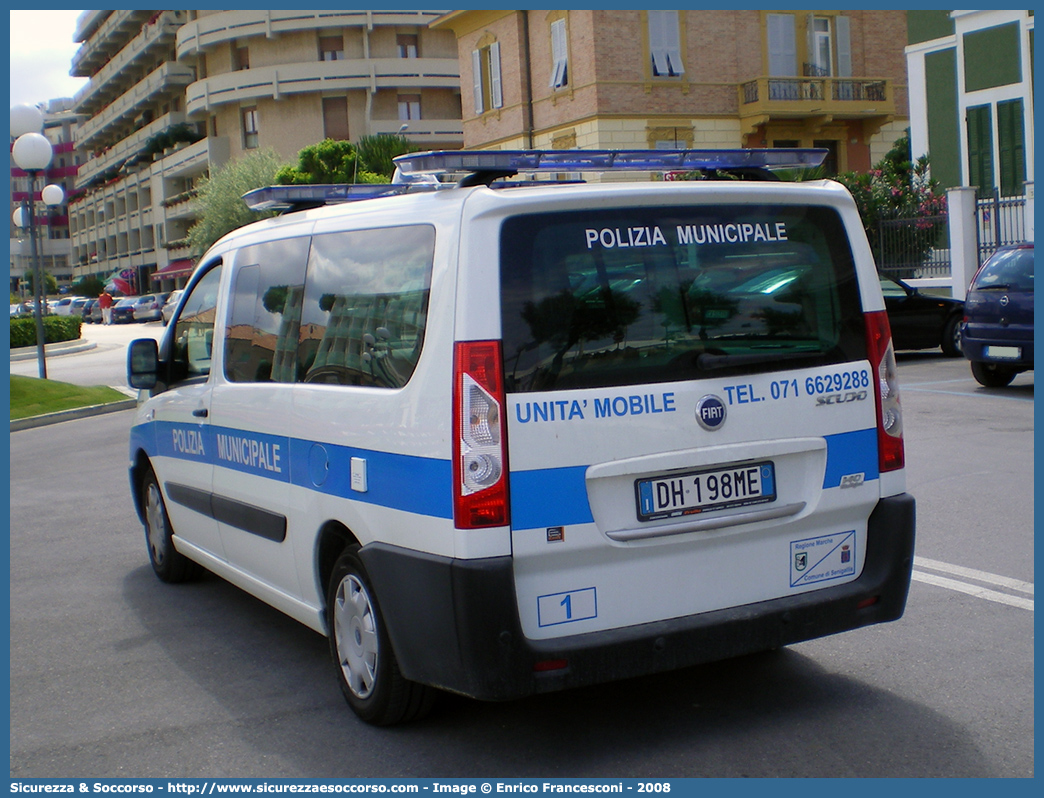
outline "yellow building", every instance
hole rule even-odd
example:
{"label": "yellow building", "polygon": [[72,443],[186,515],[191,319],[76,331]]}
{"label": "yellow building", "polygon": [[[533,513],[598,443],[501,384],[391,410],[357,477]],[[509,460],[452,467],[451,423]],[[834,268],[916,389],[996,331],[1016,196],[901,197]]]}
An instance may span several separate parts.
{"label": "yellow building", "polygon": [[463,11],[450,12],[431,24],[435,30],[452,30],[458,41],[466,148],[697,148],[813,146],[829,149],[828,167],[836,171],[869,169],[904,131],[908,117],[903,49],[906,35],[905,11],[794,11],[722,10],[638,11],[617,10]]}

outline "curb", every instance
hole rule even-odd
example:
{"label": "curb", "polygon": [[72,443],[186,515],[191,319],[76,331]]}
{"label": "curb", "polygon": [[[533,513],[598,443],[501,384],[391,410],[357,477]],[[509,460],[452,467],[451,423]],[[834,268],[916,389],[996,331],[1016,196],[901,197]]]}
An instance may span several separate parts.
{"label": "curb", "polygon": [[[76,353],[96,348],[98,343],[78,339],[73,341],[44,344],[45,357],[50,357]],[[38,358],[37,347],[35,345],[28,347],[11,348],[10,353],[10,362],[32,360]]]}
{"label": "curb", "polygon": [[10,432],[34,428],[47,425],[136,408],[138,399],[127,399],[121,401],[85,407],[14,420],[10,422]]}

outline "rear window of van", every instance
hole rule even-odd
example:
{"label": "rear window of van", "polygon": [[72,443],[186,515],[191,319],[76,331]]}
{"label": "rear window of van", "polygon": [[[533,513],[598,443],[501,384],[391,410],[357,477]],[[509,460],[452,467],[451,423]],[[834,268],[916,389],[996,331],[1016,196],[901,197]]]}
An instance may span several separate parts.
{"label": "rear window of van", "polygon": [[865,359],[865,331],[851,251],[841,220],[834,210],[826,207],[734,205],[617,209],[524,215],[505,220],[501,236],[502,337],[506,389],[517,392],[665,382],[851,361]]}

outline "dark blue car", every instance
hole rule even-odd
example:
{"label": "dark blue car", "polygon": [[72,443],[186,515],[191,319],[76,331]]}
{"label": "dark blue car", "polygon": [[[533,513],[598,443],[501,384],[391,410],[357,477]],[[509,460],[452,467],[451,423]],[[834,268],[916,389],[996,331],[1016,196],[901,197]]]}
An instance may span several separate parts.
{"label": "dark blue car", "polygon": [[981,267],[974,277],[965,301],[963,322],[961,330],[963,354],[971,363],[972,374],[979,383],[987,387],[1003,387],[1008,385],[1018,373],[1033,369],[1034,289],[1034,248],[1032,243],[999,248]]}

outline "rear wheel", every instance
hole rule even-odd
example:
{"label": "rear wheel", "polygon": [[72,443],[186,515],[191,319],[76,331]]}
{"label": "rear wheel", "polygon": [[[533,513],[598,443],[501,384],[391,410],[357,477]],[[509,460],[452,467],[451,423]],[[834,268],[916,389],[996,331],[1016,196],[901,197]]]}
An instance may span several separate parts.
{"label": "rear wheel", "polygon": [[960,328],[961,317],[958,315],[953,315],[946,323],[943,330],[941,344],[941,348],[944,355],[952,357],[960,356],[963,352],[962,348]]}
{"label": "rear wheel", "polygon": [[327,621],[331,652],[341,690],[352,709],[362,720],[380,727],[418,719],[429,712],[434,702],[435,692],[432,688],[405,679],[401,674],[366,571],[358,555],[359,545],[352,545],[345,550],[335,564],[329,583],[327,602]]}
{"label": "rear wheel", "polygon": [[1013,370],[996,364],[973,361],[971,365],[971,370],[974,377],[980,384],[986,387],[995,388],[1005,387],[1011,383],[1017,373]]}
{"label": "rear wheel", "polygon": [[150,468],[142,480],[141,496],[146,540],[151,564],[155,573],[163,582],[178,583],[197,577],[202,571],[202,567],[187,558],[175,549],[172,538],[173,532],[165,507],[164,501],[156,475]]}

